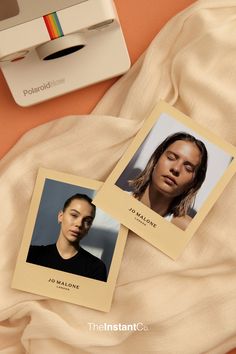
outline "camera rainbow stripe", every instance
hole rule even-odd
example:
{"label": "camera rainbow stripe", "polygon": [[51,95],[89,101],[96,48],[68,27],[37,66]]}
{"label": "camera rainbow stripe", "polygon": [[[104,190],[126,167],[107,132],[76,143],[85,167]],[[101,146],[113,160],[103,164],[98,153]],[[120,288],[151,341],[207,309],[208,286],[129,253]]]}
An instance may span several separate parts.
{"label": "camera rainbow stripe", "polygon": [[56,12],[43,16],[44,21],[46,25],[48,32],[50,36],[51,40],[64,36],[61,25]]}

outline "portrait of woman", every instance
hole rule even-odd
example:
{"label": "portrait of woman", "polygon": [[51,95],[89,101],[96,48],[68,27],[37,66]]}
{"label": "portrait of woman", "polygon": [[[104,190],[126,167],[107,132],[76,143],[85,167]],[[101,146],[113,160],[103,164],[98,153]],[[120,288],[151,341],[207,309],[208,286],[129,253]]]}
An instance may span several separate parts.
{"label": "portrait of woman", "polygon": [[144,169],[138,176],[129,181],[132,191],[132,195],[141,202],[163,217],[183,230],[186,229],[192,218],[190,211],[193,206],[196,195],[205,180],[207,168],[208,154],[205,145],[202,141],[197,139],[191,134],[184,132],[177,132],[168,136],[154,151]]}
{"label": "portrait of woman", "polygon": [[107,280],[107,272],[106,267],[102,260],[96,257],[81,247],[81,240],[86,237],[90,229],[95,218],[96,208],[90,197],[85,194],[77,193],[66,200],[63,207],[58,213],[57,220],[60,227],[58,236],[55,243],[44,245],[30,245],[29,252],[27,258],[27,262],[54,269],[98,280],[105,281]]}

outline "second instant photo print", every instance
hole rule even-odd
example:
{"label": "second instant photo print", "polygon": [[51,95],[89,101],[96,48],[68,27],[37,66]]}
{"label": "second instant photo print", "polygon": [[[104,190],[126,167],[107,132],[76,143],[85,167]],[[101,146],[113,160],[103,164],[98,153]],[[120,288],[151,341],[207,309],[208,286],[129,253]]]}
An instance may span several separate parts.
{"label": "second instant photo print", "polygon": [[124,155],[95,197],[94,203],[109,213],[127,227],[175,260],[180,254],[213,205],[236,170],[236,164],[235,160],[236,152],[235,148],[171,106],[164,102],[160,102],[148,118]]}
{"label": "second instant photo print", "polygon": [[12,283],[13,288],[85,306],[104,311],[109,311],[127,237],[127,229],[119,224],[115,219],[92,203],[93,198],[102,183],[97,181],[45,169],[40,169],[38,174],[20,250]]}

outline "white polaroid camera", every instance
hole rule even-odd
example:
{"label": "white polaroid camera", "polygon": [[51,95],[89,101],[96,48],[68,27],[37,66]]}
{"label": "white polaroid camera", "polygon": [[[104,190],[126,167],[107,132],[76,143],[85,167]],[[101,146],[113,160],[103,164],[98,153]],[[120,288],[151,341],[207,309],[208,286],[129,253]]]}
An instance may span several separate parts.
{"label": "white polaroid camera", "polygon": [[130,61],[127,49],[113,0],[42,0],[38,1],[26,0],[10,0],[0,1],[0,66],[16,103],[22,106],[29,106],[115,76],[121,75],[129,69]]}

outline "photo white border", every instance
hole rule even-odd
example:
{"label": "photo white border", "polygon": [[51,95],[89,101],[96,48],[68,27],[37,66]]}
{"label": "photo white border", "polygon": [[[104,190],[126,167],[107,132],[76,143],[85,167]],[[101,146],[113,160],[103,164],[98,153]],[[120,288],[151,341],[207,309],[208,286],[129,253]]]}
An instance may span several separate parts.
{"label": "photo white border", "polygon": [[110,310],[114,290],[126,242],[128,230],[122,225],[118,234],[111,264],[107,281],[105,282],[49,268],[26,262],[26,260],[33,233],[43,191],[45,180],[48,179],[92,189],[96,191],[102,186],[102,182],[55,171],[42,168],[40,168],[38,173],[25,228],[21,245],[11,286],[13,288],[45,296],[99,310],[106,312]]}
{"label": "photo white border", "polygon": [[[145,122],[127,150],[94,199],[94,204],[106,211],[124,225],[173,259],[177,259],[221,193],[235,172],[236,170],[236,149],[230,144],[226,142],[199,124],[165,102],[161,100]],[[165,219],[133,197],[133,196],[116,186],[116,182],[123,172],[136,152],[142,144],[155,124],[156,124],[163,112],[185,125],[195,132],[220,148],[230,155],[233,159],[218,182],[209,194],[203,205],[191,221],[186,230],[182,230],[175,225]]]}

